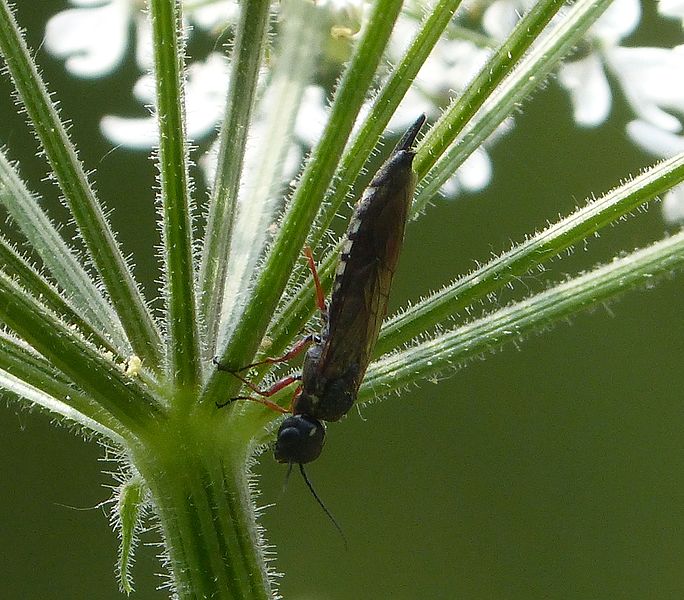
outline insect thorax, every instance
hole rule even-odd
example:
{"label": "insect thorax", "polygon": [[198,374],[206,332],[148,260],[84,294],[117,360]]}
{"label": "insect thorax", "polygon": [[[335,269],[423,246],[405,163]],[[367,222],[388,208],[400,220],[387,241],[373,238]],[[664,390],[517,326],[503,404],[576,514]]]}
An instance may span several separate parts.
{"label": "insect thorax", "polygon": [[317,419],[328,421],[337,421],[348,412],[356,399],[359,369],[357,364],[343,365],[343,372],[327,375],[322,371],[321,355],[324,348],[324,344],[316,344],[307,351],[302,372],[302,392],[293,405],[293,413],[308,415]]}

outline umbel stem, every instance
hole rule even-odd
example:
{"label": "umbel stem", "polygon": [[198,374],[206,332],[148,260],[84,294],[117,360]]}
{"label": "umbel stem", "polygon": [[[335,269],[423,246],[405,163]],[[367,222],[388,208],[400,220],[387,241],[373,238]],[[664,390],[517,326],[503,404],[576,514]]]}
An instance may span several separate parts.
{"label": "umbel stem", "polygon": [[247,472],[247,444],[234,440],[206,440],[206,428],[197,436],[185,428],[169,428],[132,453],[133,461],[149,486],[164,537],[168,563],[173,576],[176,592],[180,600],[207,598],[227,600],[244,599],[268,599],[273,597],[261,539],[250,493],[250,484]]}

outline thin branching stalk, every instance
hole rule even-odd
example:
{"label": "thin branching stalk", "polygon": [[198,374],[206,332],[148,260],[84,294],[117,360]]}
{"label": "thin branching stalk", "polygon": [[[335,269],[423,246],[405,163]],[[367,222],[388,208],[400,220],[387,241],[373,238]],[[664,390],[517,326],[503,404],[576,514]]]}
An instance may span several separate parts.
{"label": "thin branching stalk", "polygon": [[97,346],[115,355],[118,350],[110,340],[96,327],[92,325],[82,316],[78,309],[65,300],[62,294],[56,289],[23,257],[4,238],[0,237],[0,264],[3,268],[4,272],[16,279],[23,288],[31,293],[44,306],[56,314],[64,321],[70,323],[80,331],[83,336]]}
{"label": "thin branching stalk", "polygon": [[469,85],[426,135],[414,162],[414,169],[419,179],[423,178],[456,137],[462,132],[469,120],[473,117],[496,88],[510,72],[541,34],[550,21],[565,4],[565,0],[539,0],[517,24],[509,36],[492,55]]}
{"label": "thin branching stalk", "polygon": [[398,390],[419,378],[427,378],[461,365],[467,360],[485,352],[495,350],[509,341],[519,341],[530,334],[587,308],[599,305],[627,290],[652,285],[656,279],[681,269],[684,264],[684,231],[662,240],[642,250],[633,253],[511,306],[492,313],[483,318],[405,350],[382,358],[371,366],[362,387],[361,398],[369,399],[374,395],[382,395]]}
{"label": "thin branching stalk", "polygon": [[167,328],[169,337],[167,347],[167,372],[177,386],[183,388],[197,387],[200,375],[199,352],[199,335],[196,306],[188,173],[183,101],[183,37],[177,33],[181,30],[181,2],[165,0],[150,0],[150,9],[154,40],[154,51],[157,116],[160,134],[159,165],[163,214],[163,236],[166,284]]}
{"label": "thin branching stalk", "polygon": [[160,336],[129,268],[118,247],[116,241],[80,161],[33,61],[12,13],[7,0],[0,0],[0,51],[14,82],[18,96],[26,109],[27,114],[53,170],[53,176],[58,182],[88,250],[89,256],[99,273],[135,352],[153,368],[159,364]]}
{"label": "thin branching stalk", "polygon": [[96,284],[78,261],[74,252],[64,241],[52,222],[42,209],[36,197],[31,194],[21,179],[17,170],[7,159],[4,152],[0,152],[0,200],[12,219],[22,231],[34,251],[62,288],[71,302],[85,320],[104,335],[111,337],[119,352],[124,356],[130,354],[131,349],[117,315],[101,293]]}
{"label": "thin branching stalk", "polygon": [[107,433],[116,432],[121,439],[128,433],[119,420],[75,386],[66,376],[41,356],[34,353],[26,344],[15,339],[6,333],[0,331],[0,370],[5,372],[0,377],[0,384],[7,390],[8,384],[5,378],[8,374],[14,378],[13,385],[24,384],[42,392],[55,400],[48,406],[42,405],[54,412],[84,425],[98,423],[107,428]]}
{"label": "thin branching stalk", "polygon": [[310,234],[308,242],[313,248],[317,247],[362,170],[364,164],[411,85],[463,0],[439,0],[426,16],[417,34],[407,49],[398,65],[392,69],[391,73],[374,100],[370,111],[340,160],[340,166],[335,178],[335,189],[326,200],[326,205]]}
{"label": "thin branching stalk", "polygon": [[245,293],[253,283],[258,265],[272,236],[271,232],[282,210],[283,181],[286,177],[285,169],[292,151],[294,129],[306,88],[310,85],[318,63],[320,49],[329,35],[329,22],[322,11],[313,4],[296,0],[285,0],[281,5],[277,43],[270,61],[273,65],[273,73],[255,111],[255,118],[258,123],[244,160],[238,212],[233,225],[230,254],[225,268],[230,275],[225,282],[218,335],[219,344],[227,339],[244,307],[247,297]]}
{"label": "thin branching stalk", "polygon": [[481,146],[500,124],[520,106],[582,38],[610,4],[612,0],[579,0],[559,20],[553,30],[553,34],[542,37],[530,50],[513,72],[496,88],[475,116],[466,129],[433,166],[420,183],[412,209],[413,216],[417,216],[439,192],[440,188],[476,149]]}
{"label": "thin branching stalk", "polygon": [[[126,438],[116,434],[116,425],[112,430],[105,426],[102,420],[89,418],[82,412],[63,402],[51,395],[6,372],[0,370],[0,386],[5,400],[11,400],[18,405],[26,404],[43,409],[52,417],[57,417],[57,422],[63,423],[73,430],[77,430],[90,437],[93,433],[112,443],[122,447],[126,444]],[[78,426],[74,427],[75,422]]]}
{"label": "thin branching stalk", "polygon": [[600,230],[622,219],[633,211],[684,180],[684,155],[680,155],[659,164],[600,198],[592,201],[572,214],[526,240],[505,253],[400,314],[393,317],[385,324],[376,348],[376,356],[387,352],[433,328],[489,294],[502,288],[514,279],[543,265],[573,245],[590,238]]}
{"label": "thin branching stalk", "polygon": [[230,246],[245,148],[251,115],[255,100],[260,68],[265,49],[270,7],[270,0],[255,0],[246,4],[242,12],[233,44],[231,59],[231,70],[225,114],[220,131],[217,170],[214,181],[204,241],[200,274],[200,313],[205,325],[207,338],[206,345],[213,354],[219,321],[219,311],[222,304],[228,253]]}

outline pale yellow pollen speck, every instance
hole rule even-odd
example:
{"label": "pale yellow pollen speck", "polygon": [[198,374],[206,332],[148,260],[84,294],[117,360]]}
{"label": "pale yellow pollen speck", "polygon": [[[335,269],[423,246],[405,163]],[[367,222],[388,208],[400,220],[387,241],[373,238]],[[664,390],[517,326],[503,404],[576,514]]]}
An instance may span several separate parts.
{"label": "pale yellow pollen speck", "polygon": [[126,361],[124,365],[124,373],[131,377],[138,377],[140,373],[142,366],[142,359],[136,355],[131,355]]}
{"label": "pale yellow pollen speck", "polygon": [[343,26],[333,26],[330,30],[330,34],[332,38],[337,39],[350,39],[354,36],[355,32],[351,28]]}

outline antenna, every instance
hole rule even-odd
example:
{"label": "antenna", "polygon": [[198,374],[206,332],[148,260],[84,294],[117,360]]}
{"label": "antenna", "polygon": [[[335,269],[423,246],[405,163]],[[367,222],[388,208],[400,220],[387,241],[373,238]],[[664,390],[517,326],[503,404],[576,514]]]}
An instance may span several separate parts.
{"label": "antenna", "polygon": [[[303,464],[299,463],[299,468],[303,478],[312,495],[333,524],[343,539],[345,548],[348,552],[348,542],[346,537],[340,526],[332,514],[322,501],[316,492],[305,471]],[[290,468],[288,471],[288,477],[292,467],[292,463],[290,463]]]}
{"label": "antenna", "polygon": [[281,497],[283,496],[287,489],[287,488],[293,467],[294,463],[290,462],[289,464],[288,462],[288,467],[281,491]]}

